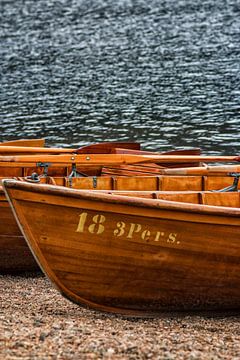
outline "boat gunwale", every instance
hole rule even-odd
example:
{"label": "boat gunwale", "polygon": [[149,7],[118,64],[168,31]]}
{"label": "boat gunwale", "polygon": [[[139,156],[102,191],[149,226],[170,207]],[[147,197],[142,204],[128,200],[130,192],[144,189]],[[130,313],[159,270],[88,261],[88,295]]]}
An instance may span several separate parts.
{"label": "boat gunwale", "polygon": [[[154,209],[160,209],[181,212],[198,213],[215,215],[236,217],[240,216],[240,208],[209,205],[189,203],[158,199],[139,198],[139,197],[112,194],[112,191],[100,190],[85,190],[66,188],[62,186],[57,186],[45,184],[31,184],[11,179],[3,179],[2,184],[5,192],[5,188],[15,188],[29,192],[40,193],[47,193],[48,195],[61,196],[65,196],[77,199],[81,199],[93,201],[104,201],[108,203],[118,204],[130,206],[144,207]],[[149,193],[153,193],[155,191],[149,191]],[[186,194],[191,192],[186,191]]]}

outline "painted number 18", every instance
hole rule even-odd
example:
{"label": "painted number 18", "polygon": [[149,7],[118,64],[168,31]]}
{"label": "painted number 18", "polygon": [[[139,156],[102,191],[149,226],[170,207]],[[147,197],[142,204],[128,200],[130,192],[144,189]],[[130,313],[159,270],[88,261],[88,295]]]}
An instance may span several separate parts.
{"label": "painted number 18", "polygon": [[[93,234],[100,234],[104,232],[105,228],[103,224],[104,223],[106,219],[105,216],[101,215],[94,215],[92,218],[92,222],[88,227],[88,231]],[[84,212],[78,217],[80,217],[78,225],[76,232],[80,232],[80,233],[84,232],[84,228],[87,220],[88,214],[85,212]]]}

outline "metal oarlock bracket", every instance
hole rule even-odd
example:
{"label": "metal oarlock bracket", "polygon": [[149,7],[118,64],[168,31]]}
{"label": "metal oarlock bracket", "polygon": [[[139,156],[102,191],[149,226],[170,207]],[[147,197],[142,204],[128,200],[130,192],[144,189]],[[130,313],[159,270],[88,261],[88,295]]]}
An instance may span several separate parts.
{"label": "metal oarlock bracket", "polygon": [[39,162],[35,165],[38,167],[42,167],[44,168],[43,171],[43,176],[47,177],[48,175],[48,169],[50,165],[51,167],[51,163]]}
{"label": "metal oarlock bracket", "polygon": [[229,191],[238,191],[238,185],[240,177],[240,173],[230,173],[229,175],[232,177],[234,177],[233,185],[232,186],[232,190]]}
{"label": "metal oarlock bracket", "polygon": [[69,187],[72,187],[72,178],[77,176],[76,164],[74,164],[76,163],[72,164],[72,170],[68,177],[69,181]]}
{"label": "metal oarlock bracket", "polygon": [[95,175],[93,178],[93,188],[96,189],[97,187],[97,178]]}
{"label": "metal oarlock bracket", "polygon": [[24,180],[28,182],[36,183],[40,183],[40,176],[36,173],[34,172],[29,176],[24,177]]}
{"label": "metal oarlock bracket", "polygon": [[72,170],[69,176],[69,178],[76,177],[77,177],[77,170],[75,162],[73,165],[72,163]]}
{"label": "metal oarlock bracket", "polygon": [[238,190],[238,185],[240,177],[240,173],[230,173],[228,174],[230,177],[234,177],[233,184],[229,186],[222,189],[215,191],[218,192],[237,192]]}
{"label": "metal oarlock bracket", "polygon": [[76,164],[74,162],[72,165],[72,170],[68,177],[69,181],[69,186],[72,187],[72,180],[73,178],[84,177],[88,177],[88,175],[78,171],[77,168]]}

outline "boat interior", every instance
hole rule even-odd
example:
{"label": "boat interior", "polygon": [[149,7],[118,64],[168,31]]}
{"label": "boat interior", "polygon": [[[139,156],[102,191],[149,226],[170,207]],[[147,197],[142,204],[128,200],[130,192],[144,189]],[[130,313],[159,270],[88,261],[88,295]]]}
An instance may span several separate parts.
{"label": "boat interior", "polygon": [[[125,165],[113,167],[103,167],[99,166],[83,167],[78,167],[74,164],[61,166],[53,164],[43,163],[37,163],[35,167],[13,163],[6,166],[0,166],[0,180],[8,178],[40,184],[48,184],[82,190],[94,190],[113,193],[126,196],[135,196],[144,198],[161,199],[191,203],[228,206],[238,207],[239,201],[238,192],[240,188],[239,179],[240,173],[231,173],[229,172],[192,175],[175,175],[177,174],[165,175],[161,174],[162,170],[171,167],[179,168],[173,170],[181,170],[181,167],[200,169],[207,169],[204,164],[199,163],[183,164],[166,164],[162,165],[153,163],[132,165]],[[117,149],[111,149],[111,152],[118,153],[136,153],[136,149]],[[193,149],[192,153],[199,153],[199,149]],[[170,152],[174,155],[175,151]],[[138,151],[144,154],[144,151]]]}
{"label": "boat interior", "polygon": [[163,191],[165,192],[157,191],[100,191],[102,192],[114,195],[118,195],[131,197],[135,197],[147,199],[154,199],[171,201],[185,203],[198,204],[216,206],[229,207],[240,208],[240,192],[215,192],[207,191],[209,192],[199,191]]}
{"label": "boat interior", "polygon": [[88,174],[79,171],[79,169],[73,166],[57,167],[48,166],[48,164],[38,164],[38,167],[0,167],[0,180],[7,178],[12,178],[24,181],[49,184],[63,186],[77,189],[100,190],[110,190],[147,191],[208,191],[212,190],[225,191],[237,191],[240,187],[239,179],[240,173],[225,172],[216,174],[211,172],[207,175],[159,175],[151,173],[150,174],[142,173],[141,176],[136,175],[124,176],[116,174],[112,175],[99,175],[95,167],[88,168]]}
{"label": "boat interior", "polygon": [[91,176],[87,177],[59,176],[45,176],[34,173],[30,176],[22,177],[14,177],[15,180],[32,183],[41,184],[47,184],[81,190],[93,190],[111,194],[135,197],[139,197],[147,199],[159,199],[199,204],[236,207],[240,207],[239,177],[225,176],[169,176],[165,175],[157,176],[135,177],[129,177],[113,176],[103,177]]}
{"label": "boat interior", "polygon": [[136,176],[129,177],[115,176],[90,176],[86,177],[64,176],[37,176],[34,180],[34,176],[20,177],[19,180],[25,181],[42,183],[62,186],[75,189],[98,190],[132,191],[214,191],[212,190],[224,192],[228,191],[237,191],[240,189],[239,178],[225,174],[221,176],[176,176],[170,175],[148,176],[144,176],[140,177]]}

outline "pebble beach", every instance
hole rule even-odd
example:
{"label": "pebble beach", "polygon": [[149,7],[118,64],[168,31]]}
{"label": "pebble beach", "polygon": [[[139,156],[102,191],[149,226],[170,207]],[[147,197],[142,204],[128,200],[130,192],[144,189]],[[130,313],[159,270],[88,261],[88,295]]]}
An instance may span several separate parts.
{"label": "pebble beach", "polygon": [[115,315],[102,313],[80,307],[66,299],[55,289],[47,278],[41,274],[27,273],[15,276],[0,275],[0,359],[12,360],[17,359],[65,359],[155,359],[204,359],[208,360],[223,359],[240,360],[240,319],[238,314],[166,314],[154,319],[126,318]]}

